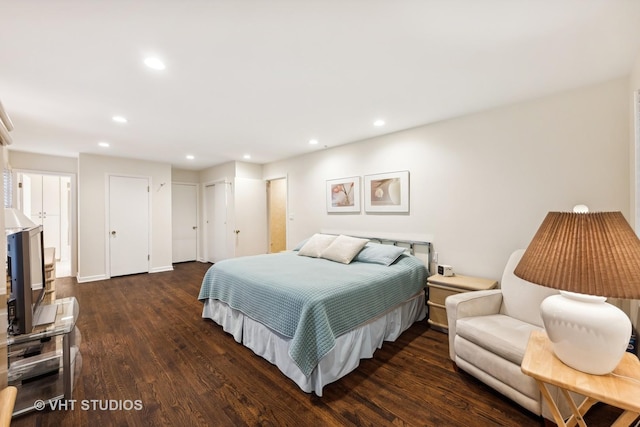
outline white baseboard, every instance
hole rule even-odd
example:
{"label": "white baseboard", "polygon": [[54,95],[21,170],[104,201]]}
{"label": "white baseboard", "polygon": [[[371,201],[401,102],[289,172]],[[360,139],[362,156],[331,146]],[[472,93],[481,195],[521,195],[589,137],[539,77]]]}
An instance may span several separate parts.
{"label": "white baseboard", "polygon": [[167,266],[159,267],[152,268],[149,272],[152,273],[165,272],[174,270],[172,265]]}
{"label": "white baseboard", "polygon": [[109,279],[110,278],[105,275],[83,276],[78,275],[77,274],[76,279],[78,283],[84,283],[96,281],[105,280]]}
{"label": "white baseboard", "polygon": [[[111,278],[105,274],[104,275],[84,276],[84,277],[79,275],[75,277],[78,283],[84,283],[102,280],[107,280]],[[167,266],[157,267],[151,269],[148,273],[154,273],[172,271],[174,270],[172,265]]]}

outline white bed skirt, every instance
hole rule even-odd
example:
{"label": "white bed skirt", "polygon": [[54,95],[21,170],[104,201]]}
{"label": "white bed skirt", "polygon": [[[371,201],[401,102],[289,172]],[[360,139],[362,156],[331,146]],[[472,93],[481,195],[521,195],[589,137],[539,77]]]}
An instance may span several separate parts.
{"label": "white bed skirt", "polygon": [[426,309],[424,292],[420,292],[410,299],[390,310],[383,315],[337,338],[335,347],[320,360],[310,376],[305,376],[289,355],[290,338],[285,337],[234,309],[223,302],[211,299],[205,301],[202,316],[210,319],[222,326],[223,330],[233,336],[236,341],[251,349],[257,354],[278,367],[282,373],[295,382],[303,391],[321,396],[323,387],[328,384],[337,380],[355,369],[359,364],[360,359],[373,357],[375,350],[382,347],[383,341],[394,341],[416,321],[425,319]]}

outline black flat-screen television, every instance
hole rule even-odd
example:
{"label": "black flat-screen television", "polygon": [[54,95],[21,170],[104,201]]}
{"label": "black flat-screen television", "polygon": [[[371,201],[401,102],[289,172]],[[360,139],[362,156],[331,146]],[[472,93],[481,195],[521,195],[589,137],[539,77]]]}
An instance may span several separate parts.
{"label": "black flat-screen television", "polygon": [[9,299],[9,332],[14,335],[30,333],[35,325],[39,308],[43,301],[45,293],[45,268],[43,230],[42,225],[16,231],[14,230],[8,231],[7,238],[7,273],[10,278],[11,289]]}

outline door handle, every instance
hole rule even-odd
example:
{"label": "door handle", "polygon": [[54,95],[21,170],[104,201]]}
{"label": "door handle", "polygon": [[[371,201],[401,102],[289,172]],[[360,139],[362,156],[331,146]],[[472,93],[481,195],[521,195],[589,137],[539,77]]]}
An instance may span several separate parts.
{"label": "door handle", "polygon": [[192,229],[195,230],[197,229],[197,226],[193,226]]}
{"label": "door handle", "polygon": [[115,231],[111,231],[111,235],[114,237],[116,236],[116,231],[114,230]]}
{"label": "door handle", "polygon": [[239,234],[240,232],[240,230],[234,230],[235,235],[236,234]]}

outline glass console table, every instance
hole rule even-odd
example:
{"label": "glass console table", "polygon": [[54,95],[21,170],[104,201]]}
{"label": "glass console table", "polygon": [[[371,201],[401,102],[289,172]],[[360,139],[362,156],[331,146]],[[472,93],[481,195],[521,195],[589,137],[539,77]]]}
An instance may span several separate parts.
{"label": "glass console table", "polygon": [[9,385],[15,385],[18,389],[17,397],[13,415],[16,416],[37,409],[39,410],[52,407],[50,402],[61,399],[72,400],[74,371],[79,371],[81,364],[81,360],[78,349],[80,344],[80,334],[75,326],[79,311],[79,305],[74,297],[54,300],[51,304],[56,306],[56,317],[54,323],[35,327],[32,333],[13,336],[7,338],[9,363],[8,374]]}

